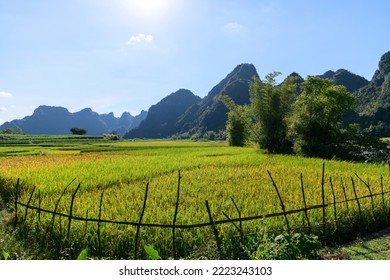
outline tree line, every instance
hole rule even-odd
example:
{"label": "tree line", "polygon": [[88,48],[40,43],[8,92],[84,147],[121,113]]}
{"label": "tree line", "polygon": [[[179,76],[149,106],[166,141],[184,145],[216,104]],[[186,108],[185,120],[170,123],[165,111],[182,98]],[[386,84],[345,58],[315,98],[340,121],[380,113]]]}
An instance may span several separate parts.
{"label": "tree line", "polygon": [[343,117],[357,105],[357,98],[348,92],[346,87],[333,84],[330,80],[312,76],[308,76],[305,81],[300,81],[297,77],[291,76],[284,80],[281,84],[277,84],[276,79],[281,73],[274,72],[267,75],[263,81],[255,77],[251,80],[249,89],[250,95],[250,104],[244,105],[237,105],[227,94],[219,97],[229,110],[226,128],[228,143],[232,146],[243,146],[250,142],[254,142],[271,153],[294,154],[310,157],[331,158],[375,162],[387,160],[390,154],[386,144],[362,131],[357,124],[344,125]]}

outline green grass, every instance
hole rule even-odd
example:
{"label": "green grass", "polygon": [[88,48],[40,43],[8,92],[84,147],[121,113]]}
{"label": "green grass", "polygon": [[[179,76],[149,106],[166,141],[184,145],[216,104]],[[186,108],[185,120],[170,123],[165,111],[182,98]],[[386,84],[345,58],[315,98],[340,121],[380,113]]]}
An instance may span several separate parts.
{"label": "green grass", "polygon": [[381,238],[381,239],[364,242],[360,242],[356,244],[346,247],[340,251],[345,255],[350,259],[355,260],[390,260],[390,238]]}
{"label": "green grass", "polygon": [[350,243],[340,246],[333,248],[324,248],[321,253],[321,258],[326,259],[337,259],[360,260],[390,260],[390,228],[386,229],[378,232],[368,236],[360,238]]}

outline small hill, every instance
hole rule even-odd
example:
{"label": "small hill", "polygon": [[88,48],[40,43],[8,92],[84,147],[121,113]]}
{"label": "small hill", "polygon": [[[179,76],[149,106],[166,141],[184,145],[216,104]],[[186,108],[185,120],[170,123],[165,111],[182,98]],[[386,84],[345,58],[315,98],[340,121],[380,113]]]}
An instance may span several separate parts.
{"label": "small hill", "polygon": [[120,118],[116,118],[113,113],[105,114],[99,114],[93,111],[89,108],[86,108],[78,112],[73,113],[69,112],[66,108],[57,106],[50,106],[42,105],[35,109],[33,114],[22,119],[6,122],[0,126],[0,130],[11,128],[31,134],[70,134],[70,128],[75,127],[86,129],[88,135],[100,135],[115,131],[120,134],[136,126],[145,118],[146,112],[142,112],[139,116],[134,117],[127,113],[123,113]]}

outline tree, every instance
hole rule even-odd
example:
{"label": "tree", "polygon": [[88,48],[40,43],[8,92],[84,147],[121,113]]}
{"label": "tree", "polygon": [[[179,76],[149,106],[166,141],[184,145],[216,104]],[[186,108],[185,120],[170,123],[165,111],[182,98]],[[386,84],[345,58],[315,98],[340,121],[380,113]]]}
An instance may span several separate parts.
{"label": "tree", "polygon": [[249,113],[249,107],[246,105],[237,105],[233,100],[233,99],[226,95],[219,96],[219,99],[229,110],[226,125],[226,129],[228,144],[231,146],[244,146],[249,139],[249,136],[251,127],[251,123]]}
{"label": "tree", "polygon": [[331,158],[337,153],[336,148],[338,144],[342,141],[340,126],[342,118],[347,110],[351,109],[356,103],[356,99],[353,95],[349,94],[344,86],[333,85],[330,80],[309,76],[302,84],[303,91],[297,98],[296,102],[293,105],[292,113],[288,119],[288,135],[290,139],[294,144],[293,148],[295,153],[305,156],[314,157]]}
{"label": "tree", "polygon": [[237,111],[229,111],[228,116],[226,127],[228,138],[227,138],[229,146],[244,146],[246,141],[245,133],[245,124],[242,119],[240,115]]}
{"label": "tree", "polygon": [[85,135],[87,132],[85,129],[79,128],[71,128],[70,130],[73,135]]}
{"label": "tree", "polygon": [[296,87],[294,83],[295,77],[288,77],[280,86],[276,85],[276,77],[282,73],[275,72],[267,75],[264,82],[261,82],[258,78],[254,78],[250,85],[250,93],[251,109],[254,121],[254,133],[255,141],[259,144],[261,148],[267,149],[270,153],[287,153],[291,151],[291,144],[287,138],[287,127],[286,118],[291,109],[291,105],[295,97]]}

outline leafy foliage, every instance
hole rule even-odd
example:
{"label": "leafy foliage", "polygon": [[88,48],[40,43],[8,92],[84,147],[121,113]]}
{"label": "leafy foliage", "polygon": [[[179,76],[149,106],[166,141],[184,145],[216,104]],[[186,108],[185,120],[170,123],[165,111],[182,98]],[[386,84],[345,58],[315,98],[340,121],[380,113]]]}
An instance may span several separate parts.
{"label": "leafy foliage", "polygon": [[276,86],[276,82],[275,78],[281,73],[275,72],[267,75],[263,83],[257,78],[253,79],[250,88],[251,108],[255,124],[254,128],[256,140],[261,147],[268,150],[272,153],[285,153],[289,152],[291,144],[286,138],[287,130],[286,117],[290,110],[292,102],[293,102],[295,93],[294,77],[290,77],[283,82],[281,86]]}
{"label": "leafy foliage", "polygon": [[4,260],[8,260],[9,258],[9,254],[6,250],[2,249],[2,255]]}
{"label": "leafy foliage", "polygon": [[249,139],[251,127],[251,120],[249,108],[247,105],[237,105],[228,95],[223,95],[218,98],[219,102],[220,101],[229,109],[227,122],[226,123],[226,130],[227,138],[229,146],[244,146]]}
{"label": "leafy foliage", "polygon": [[78,254],[77,260],[87,260],[88,254],[88,248],[86,248],[82,250],[79,255]]}
{"label": "leafy foliage", "polygon": [[260,232],[254,239],[252,236],[251,242],[246,243],[249,256],[249,259],[256,260],[293,260],[305,258],[313,259],[317,256],[322,245],[317,236],[313,234],[297,233],[285,233],[278,235],[275,237],[269,236],[267,232]]}
{"label": "leafy foliage", "polygon": [[247,139],[247,134],[245,122],[242,118],[242,116],[236,111],[230,111],[228,114],[228,118],[226,127],[227,129],[228,138],[228,142],[229,146],[244,146]]}
{"label": "leafy foliage", "polygon": [[71,128],[70,130],[73,135],[85,135],[87,132],[85,129],[81,128]]}
{"label": "leafy foliage", "polygon": [[346,88],[342,86],[335,86],[328,80],[315,77],[308,77],[306,81],[302,84],[303,90],[293,105],[292,113],[288,119],[289,127],[288,136],[294,144],[294,152],[300,155],[312,157],[318,157],[327,158],[332,157],[335,153],[335,148],[340,139],[340,123],[343,116],[347,110],[352,108],[356,102],[356,98],[347,92]]}
{"label": "leafy foliage", "polygon": [[144,248],[145,251],[148,256],[149,259],[152,260],[157,260],[161,259],[161,258],[157,250],[154,249],[152,245],[145,245]]}

